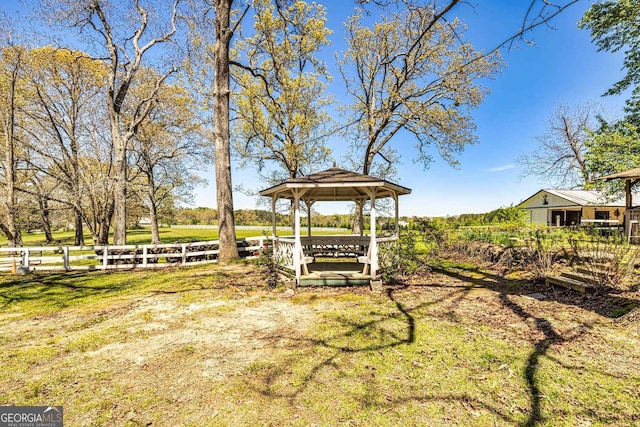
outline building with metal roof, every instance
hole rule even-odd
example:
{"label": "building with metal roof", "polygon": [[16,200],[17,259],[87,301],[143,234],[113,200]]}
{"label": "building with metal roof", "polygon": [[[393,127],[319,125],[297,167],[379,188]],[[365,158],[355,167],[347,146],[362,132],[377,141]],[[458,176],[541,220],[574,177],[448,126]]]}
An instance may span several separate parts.
{"label": "building with metal roof", "polygon": [[601,223],[610,226],[622,225],[625,211],[625,198],[610,199],[605,195],[595,190],[567,190],[543,189],[521,202],[518,206],[529,212],[528,221],[533,224],[541,224],[553,226],[569,226]]}

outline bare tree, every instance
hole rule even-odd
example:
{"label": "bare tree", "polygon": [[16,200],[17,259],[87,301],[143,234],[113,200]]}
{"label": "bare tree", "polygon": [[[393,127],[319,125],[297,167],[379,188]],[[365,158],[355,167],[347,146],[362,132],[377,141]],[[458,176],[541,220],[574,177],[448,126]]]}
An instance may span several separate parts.
{"label": "bare tree", "polygon": [[2,169],[4,173],[4,195],[5,221],[0,223],[0,227],[7,237],[9,246],[22,246],[21,232],[17,223],[18,213],[17,188],[17,166],[18,126],[20,105],[24,99],[24,94],[21,88],[24,78],[24,72],[26,61],[26,48],[18,46],[11,46],[3,48],[0,59],[0,132],[4,154],[2,161]]}
{"label": "bare tree", "polygon": [[[138,128],[149,112],[159,89],[169,77],[177,71],[177,67],[167,60],[169,66],[159,73],[155,84],[146,95],[138,101],[136,105],[128,107],[135,114],[125,115],[124,111],[131,85],[143,66],[143,60],[152,55],[152,48],[171,42],[176,34],[177,10],[180,0],[171,0],[171,10],[166,10],[164,5],[157,1],[146,7],[138,0],[130,0],[124,3],[110,2],[106,0],[45,0],[43,11],[53,20],[84,31],[90,29],[97,37],[95,41],[100,51],[96,53],[95,59],[105,63],[108,70],[106,80],[106,103],[114,152],[114,219],[113,224],[115,244],[126,244],[127,159],[128,146]],[[168,18],[163,29],[160,20],[165,13]],[[149,12],[152,6],[160,11]],[[149,22],[155,18],[157,22]]]}
{"label": "bare tree", "polygon": [[554,113],[549,120],[546,132],[536,138],[538,142],[536,149],[519,157],[517,161],[523,168],[522,176],[536,176],[542,182],[558,188],[565,189],[584,188],[591,180],[590,170],[585,162],[585,155],[587,151],[586,141],[595,125],[596,113],[596,107],[592,104],[571,106],[562,105]]}

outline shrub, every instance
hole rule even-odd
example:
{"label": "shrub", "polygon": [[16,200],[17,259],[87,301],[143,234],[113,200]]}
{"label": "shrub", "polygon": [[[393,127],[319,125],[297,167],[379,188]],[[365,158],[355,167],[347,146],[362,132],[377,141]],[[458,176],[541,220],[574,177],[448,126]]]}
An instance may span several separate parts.
{"label": "shrub", "polygon": [[281,279],[280,274],[278,269],[278,265],[273,255],[273,246],[266,246],[260,253],[256,261],[258,266],[261,267],[261,272],[265,277],[265,281],[268,287],[273,289],[274,288],[281,284]]}
{"label": "shrub", "polygon": [[379,252],[380,268],[380,273],[383,280],[387,283],[392,283],[397,282],[416,272],[420,264],[417,254],[416,241],[417,236],[415,232],[402,233],[396,241],[380,246]]}
{"label": "shrub", "polygon": [[563,244],[565,240],[565,236],[561,233],[554,232],[552,233],[545,230],[537,229],[532,234],[526,241],[526,246],[529,252],[524,260],[528,269],[534,273],[536,279],[544,279],[549,273],[553,271],[554,264],[559,260],[564,252],[563,248]]}

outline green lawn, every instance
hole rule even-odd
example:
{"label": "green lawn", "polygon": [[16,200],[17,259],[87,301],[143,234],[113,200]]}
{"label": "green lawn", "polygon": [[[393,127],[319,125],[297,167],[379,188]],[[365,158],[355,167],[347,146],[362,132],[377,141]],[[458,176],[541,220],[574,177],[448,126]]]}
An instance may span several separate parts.
{"label": "green lawn", "polygon": [[[294,293],[265,289],[262,277],[252,262],[241,263],[154,271],[13,276],[0,275],[0,405],[64,405],[66,425],[193,425],[298,425],[302,426],[369,425],[463,425],[628,426],[640,424],[640,332],[614,324],[607,310],[600,310],[594,300],[580,301],[567,292],[543,302],[521,296],[522,282],[509,282],[488,270],[451,262],[434,264],[433,271],[413,279],[409,287],[388,287],[380,294],[361,288],[298,288]],[[626,297],[619,294],[612,303],[623,304]]]}
{"label": "green lawn", "polygon": [[[218,229],[199,229],[162,227],[160,230],[160,236],[162,243],[218,240]],[[127,230],[127,242],[132,245],[139,244],[149,244],[151,240],[151,233],[149,228]],[[43,233],[39,232],[29,233],[24,231],[23,236],[23,241],[25,246],[39,246],[45,244],[45,238]],[[236,229],[236,234],[238,239],[263,235],[271,235],[271,226],[265,226],[264,228],[257,230]],[[60,245],[73,245],[74,241],[74,231],[61,231],[54,233],[55,244]],[[321,235],[326,234],[342,234],[347,232],[341,231],[314,231],[313,234]],[[88,246],[93,244],[93,240],[90,234],[85,233],[85,242]],[[278,235],[284,236],[292,234],[290,230],[278,230]],[[0,234],[0,245],[6,245],[6,236]],[[304,236],[306,233],[306,227],[303,231]]]}

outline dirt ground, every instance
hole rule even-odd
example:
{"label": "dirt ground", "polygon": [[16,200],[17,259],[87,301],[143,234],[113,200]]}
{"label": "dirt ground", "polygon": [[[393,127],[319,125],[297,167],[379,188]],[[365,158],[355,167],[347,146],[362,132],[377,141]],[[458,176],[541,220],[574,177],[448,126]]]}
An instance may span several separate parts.
{"label": "dirt ground", "polygon": [[[196,425],[206,412],[209,419],[215,419],[215,409],[220,403],[211,399],[225,399],[212,391],[227,379],[246,374],[255,364],[273,361],[296,348],[297,343],[315,323],[323,322],[323,313],[336,307],[336,296],[351,295],[393,300],[406,314],[429,301],[429,315],[454,320],[462,325],[484,325],[493,334],[513,344],[542,345],[549,343],[579,345],[581,352],[600,353],[605,344],[587,333],[595,325],[615,325],[614,314],[622,307],[638,304],[640,297],[638,291],[588,298],[571,291],[531,284],[512,287],[504,277],[491,273],[460,269],[443,271],[434,270],[411,279],[404,286],[385,286],[381,294],[375,295],[367,288],[307,288],[268,290],[254,285],[264,280],[253,266],[228,266],[230,281],[207,288],[177,292],[154,292],[32,318],[18,319],[0,313],[0,330],[11,331],[12,340],[3,342],[4,350],[30,361],[15,368],[29,375],[28,381],[21,379],[21,372],[0,376],[0,396],[4,405],[57,401],[65,401],[65,417],[71,425]],[[609,368],[614,374],[640,373],[639,354],[616,354],[616,363]],[[640,332],[637,323],[621,327],[629,339],[640,345]],[[545,294],[543,301],[525,296],[535,292]],[[299,304],[299,298],[318,300],[313,304]],[[102,399],[92,399],[98,393]]]}

